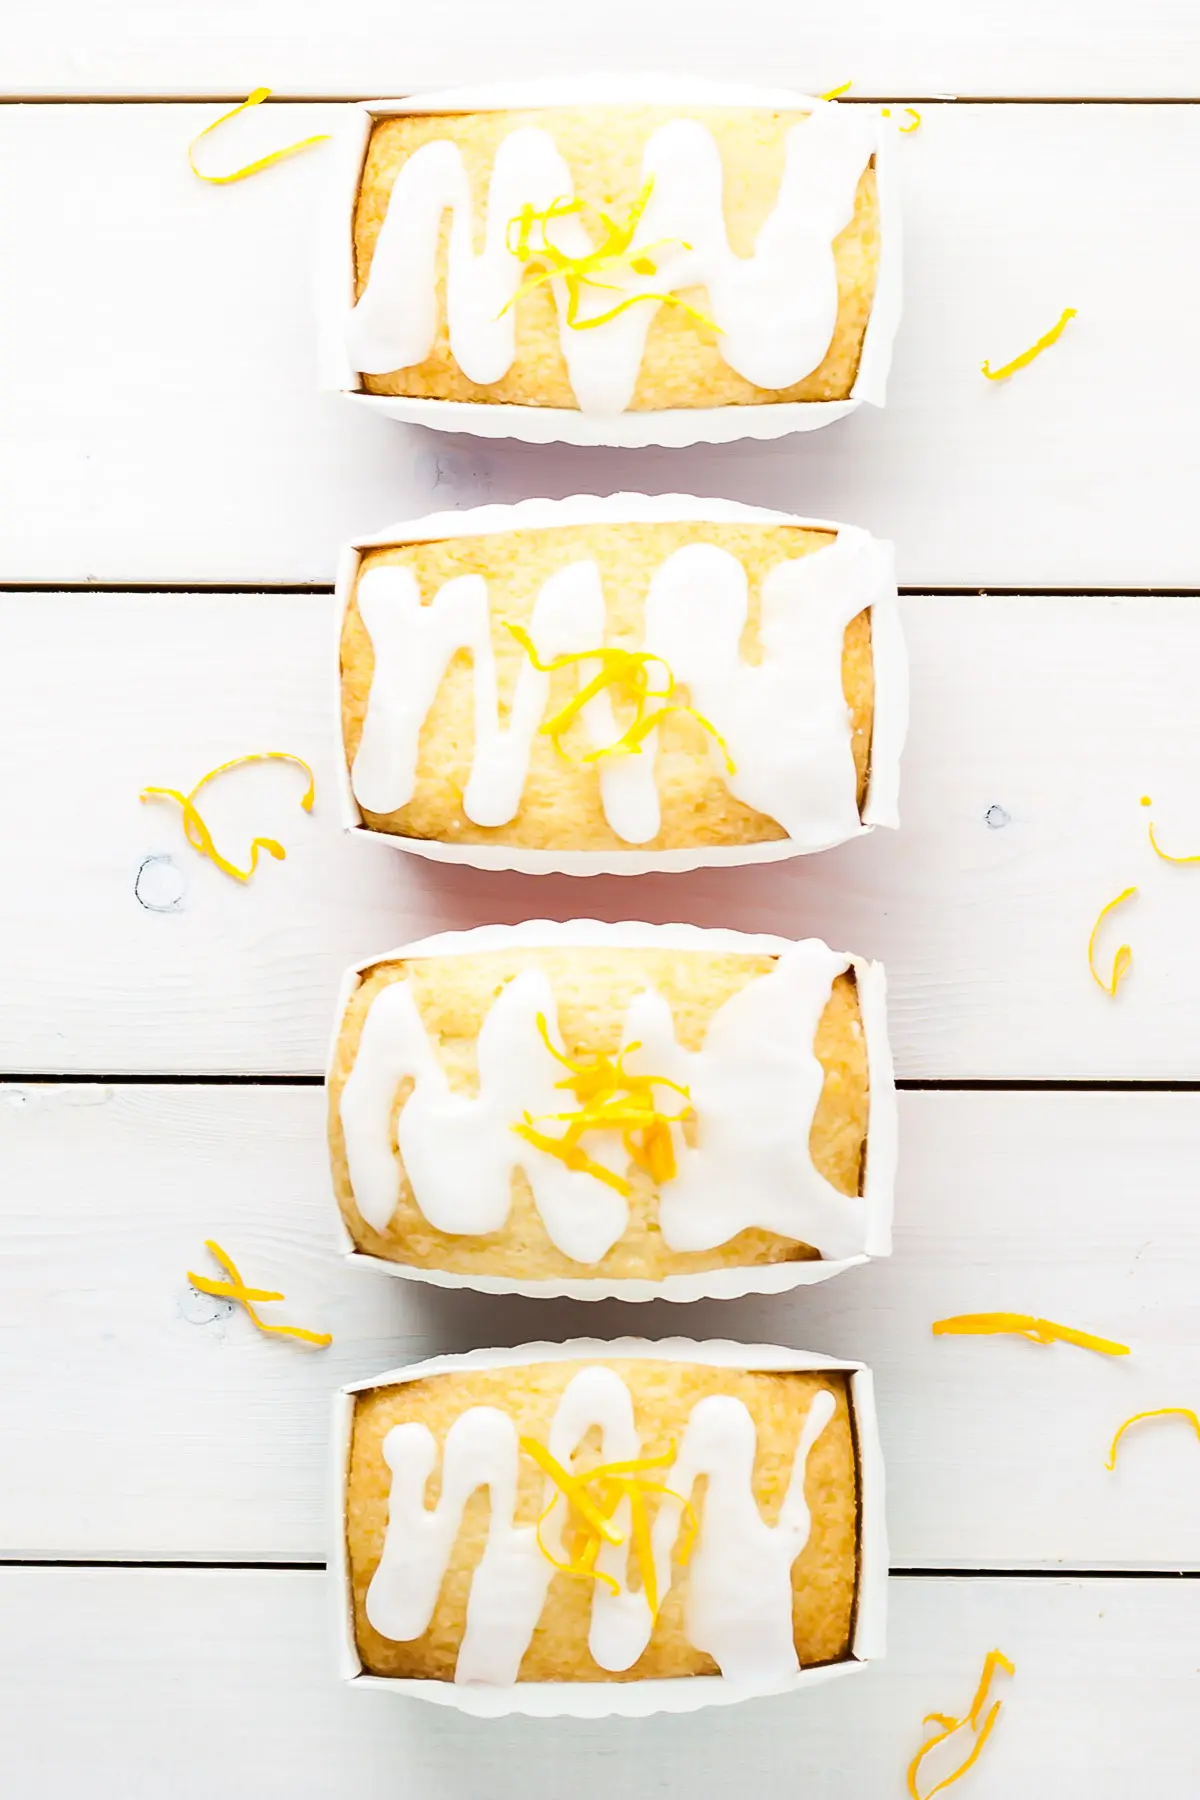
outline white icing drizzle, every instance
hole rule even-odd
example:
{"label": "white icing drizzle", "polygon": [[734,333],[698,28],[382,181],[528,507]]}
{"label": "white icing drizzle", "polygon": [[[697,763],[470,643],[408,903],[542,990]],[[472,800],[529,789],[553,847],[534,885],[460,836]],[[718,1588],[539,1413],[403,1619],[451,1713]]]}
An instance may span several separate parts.
{"label": "white icing drizzle", "polygon": [[[513,1170],[523,1169],[548,1236],[560,1251],[580,1264],[596,1264],[621,1239],[628,1221],[627,1201],[597,1178],[570,1169],[511,1130],[524,1116],[567,1112],[572,1098],[554,1085],[564,1073],[544,1045],[536,1021],[543,1013],[552,1042],[561,1049],[553,989],[544,971],[531,967],[508,982],[487,1013],[478,1041],[478,1091],[471,1095],[452,1092],[405,980],[383,987],[372,1002],[339,1104],[352,1190],[361,1217],[376,1230],[385,1230],[400,1199],[403,1172],[422,1215],[438,1230],[459,1236],[501,1232],[509,1216]],[[817,939],[790,945],[770,972],[748,983],[713,1014],[699,1052],[679,1047],[668,1002],[652,988],[634,997],[624,1021],[623,1043],[643,1046],[626,1059],[631,1072],[657,1074],[689,1086],[696,1116],[694,1149],[674,1125],[678,1173],[658,1194],[659,1224],[667,1247],[680,1252],[713,1249],[753,1226],[810,1244],[830,1259],[862,1252],[867,1212],[860,1197],[841,1194],[813,1164],[808,1141],[825,1074],[814,1050],[815,1033],[835,978],[850,965]],[[586,1138],[588,1154],[620,1174],[629,1163],[619,1134],[597,1133]],[[398,1088],[408,1079],[415,1084],[398,1117],[399,1159],[393,1149],[391,1123]]]}
{"label": "white icing drizzle", "polygon": [[[624,1232],[628,1209],[624,1198],[601,1182],[536,1149],[510,1128],[528,1112],[535,1115],[562,1112],[570,1099],[553,1085],[563,1072],[542,1043],[536,1020],[543,1013],[553,1041],[560,1047],[552,988],[544,971],[529,968],[507,984],[490,1009],[477,1041],[478,1094],[454,1094],[429,1039],[407,982],[394,983],[377,994],[366,1019],[355,1063],[339,1102],[352,1188],[362,1217],[379,1231],[386,1227],[400,1196],[400,1166],[391,1144],[391,1117],[399,1084],[411,1078],[414,1089],[400,1112],[397,1129],[401,1162],[418,1207],[435,1229],[457,1235],[486,1235],[502,1230],[510,1212],[513,1170],[523,1169],[549,1236],[569,1257],[587,1263],[599,1261]],[[625,1153],[618,1137],[602,1134],[589,1144],[590,1155],[616,1169]]]}
{"label": "white icing drizzle", "polygon": [[[739,651],[750,605],[746,571],[735,555],[702,542],[672,552],[654,572],[647,599],[643,647],[662,657],[727,743],[736,771],[732,776],[714,745],[710,762],[739,800],[772,818],[805,850],[822,849],[861,830],[849,711],[841,682],[845,628],[858,613],[893,591],[890,548],[855,528],[841,527],[832,545],[773,566],[762,584],[760,629],[761,661],[748,664]],[[523,657],[505,726],[500,717],[486,578],[478,574],[452,578],[423,606],[414,573],[404,565],[375,565],[358,581],[357,604],[373,649],[374,671],[362,735],[352,768],[353,794],[367,813],[386,814],[410,803],[416,787],[420,732],[453,656],[467,650],[473,663],[474,745],[462,810],[478,826],[503,826],[517,814],[529,771],[531,745],[546,712],[550,680]],[[605,603],[598,566],[586,560],[565,565],[547,577],[536,597],[528,628],[540,660],[604,645]],[[596,764],[606,822],[623,843],[646,843],[658,834],[657,733],[648,735],[640,752],[603,758]],[[592,747],[611,745],[621,734],[606,690],[591,700],[580,716]],[[593,678],[597,664],[579,664],[578,685]]]}
{"label": "white icing drizzle", "polygon": [[487,1546],[472,1578],[465,1631],[457,1661],[456,1680],[513,1683],[543,1604],[552,1569],[538,1547],[534,1528],[514,1525],[519,1442],[510,1415],[492,1407],[474,1407],[460,1415],[448,1431],[444,1448],[441,1493],[434,1509],[425,1507],[425,1487],[437,1461],[437,1442],[427,1427],[415,1421],[392,1428],[384,1439],[383,1454],[392,1474],[388,1527],[383,1554],[366,1596],[366,1614],[373,1627],[398,1642],[418,1637],[428,1628],[468,1499],[480,1486],[488,1486],[491,1506]]}
{"label": "white icing drizzle", "polygon": [[[580,318],[598,317],[627,296],[704,287],[721,355],[730,367],[761,388],[779,390],[799,382],[821,363],[837,325],[838,296],[833,241],[853,217],[856,187],[873,151],[873,125],[858,109],[821,105],[787,132],[784,171],[774,207],[758,233],[752,256],[738,256],[729,247],[723,209],[724,170],[712,131],[694,119],[675,119],[655,130],[644,150],[641,176],[654,184],[630,251],[655,244],[656,274],[640,276],[619,267],[601,272],[610,289],[581,289]],[[526,271],[507,245],[507,224],[529,203],[538,211],[575,192],[570,171],[547,130],[524,126],[507,133],[497,148],[488,192],[484,245],[474,249],[474,201],[461,153],[449,139],[426,142],[408,157],[396,177],[374,251],[368,284],[348,320],[347,347],[354,368],[377,375],[423,363],[433,349],[438,329],[437,264],[443,215],[452,213],[447,255],[446,302],[450,349],[465,376],[483,386],[506,374],[515,356],[515,308],[504,311]],[[651,299],[590,330],[567,326],[564,283],[554,278],[561,344],[575,398],[582,411],[605,414],[621,413],[632,400],[649,325],[660,303]],[[555,220],[553,241],[568,255],[586,255],[595,247],[580,216]]]}
{"label": "white icing drizzle", "polygon": [[[384,1550],[365,1597],[367,1619],[382,1636],[401,1643],[420,1637],[430,1625],[469,1497],[481,1486],[489,1489],[490,1515],[486,1548],[472,1578],[455,1681],[514,1683],[546,1598],[553,1567],[538,1547],[535,1526],[515,1523],[519,1449],[517,1430],[508,1414],[482,1405],[461,1413],[445,1436],[440,1499],[427,1508],[424,1491],[437,1462],[437,1440],[426,1425],[414,1421],[392,1427],[381,1447],[392,1476]],[[699,1535],[688,1565],[685,1628],[692,1645],[712,1656],[726,1679],[742,1685],[770,1685],[799,1669],[793,1636],[791,1568],[808,1541],[811,1521],[804,1489],[809,1454],[837,1410],[833,1393],[823,1388],[814,1395],[804,1422],[777,1525],[765,1523],[751,1486],[756,1448],[755,1422],[744,1403],[731,1395],[706,1396],[693,1407],[674,1464],[659,1479],[681,1498],[662,1497],[651,1535],[660,1605],[674,1578],[673,1548],[681,1526],[682,1506],[701,1477],[707,1478]],[[565,1388],[550,1426],[548,1450],[567,1469],[591,1428],[599,1428],[601,1462],[637,1460],[641,1452],[629,1388],[615,1370],[599,1364],[583,1368]],[[631,1563],[629,1503],[624,1499],[612,1519],[625,1542],[601,1547],[596,1566],[620,1585],[615,1595],[601,1582],[594,1585],[588,1647],[600,1667],[614,1673],[633,1667],[649,1641],[653,1623],[644,1590],[627,1586]],[[555,1503],[541,1530],[548,1549],[563,1560],[562,1533],[569,1509],[558,1489],[547,1480],[542,1507]]]}
{"label": "white icing drizzle", "polygon": [[833,544],[806,556],[777,563],[762,581],[760,626],[761,662],[749,665],[738,653],[749,610],[748,581],[742,564],[725,550],[699,542],[676,551],[653,576],[646,605],[645,646],[668,662],[677,680],[688,688],[693,705],[713,722],[728,744],[737,772],[726,777],[731,794],[775,820],[796,841],[816,849],[851,837],[860,827],[850,714],[841,681],[845,629],[863,607],[887,591],[891,570],[889,550],[860,529],[841,527]]}

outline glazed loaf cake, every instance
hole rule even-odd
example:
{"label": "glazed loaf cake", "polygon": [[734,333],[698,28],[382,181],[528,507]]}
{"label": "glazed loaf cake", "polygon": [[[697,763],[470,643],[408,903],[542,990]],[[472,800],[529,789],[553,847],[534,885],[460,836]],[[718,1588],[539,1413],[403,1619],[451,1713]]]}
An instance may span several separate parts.
{"label": "glazed loaf cake", "polygon": [[[769,953],[730,933],[689,933],[684,948],[668,929],[593,925],[459,933],[442,953],[411,952],[364,967],[353,976],[330,1070],[330,1138],[335,1191],[351,1240],[360,1251],[414,1269],[535,1283],[558,1279],[653,1282],[709,1271],[864,1254],[871,1233],[865,1172],[873,1117],[886,1138],[892,1094],[882,1017],[882,972],[810,940]],[[885,1154],[874,1174],[876,1190],[891,1181]]]}
{"label": "glazed loaf cake", "polygon": [[732,852],[773,843],[788,851],[814,851],[857,835],[872,821],[893,823],[900,737],[891,727],[906,705],[890,548],[859,531],[774,523],[600,518],[592,522],[447,536],[366,549],[348,591],[340,647],[342,725],[351,787],[364,827],[413,841],[543,852]]}
{"label": "glazed loaf cake", "polygon": [[839,1371],[756,1370],[697,1360],[622,1357],[618,1354],[445,1373],[374,1388],[355,1397],[347,1472],[345,1527],[353,1637],[364,1671],[380,1676],[458,1683],[597,1682],[721,1675],[749,1692],[781,1686],[799,1669],[849,1656],[859,1563],[859,1480],[847,1373]]}
{"label": "glazed loaf cake", "polygon": [[865,110],[810,102],[811,111],[732,106],[589,105],[377,118],[369,138],[354,214],[355,304],[346,336],[349,358],[370,393],[583,410],[595,414],[844,399],[853,387],[875,292],[880,246],[874,122]]}

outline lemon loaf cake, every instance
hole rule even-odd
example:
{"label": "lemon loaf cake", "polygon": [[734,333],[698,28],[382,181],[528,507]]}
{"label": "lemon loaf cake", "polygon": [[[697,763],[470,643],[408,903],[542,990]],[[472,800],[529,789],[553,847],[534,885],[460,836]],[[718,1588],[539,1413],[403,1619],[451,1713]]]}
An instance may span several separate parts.
{"label": "lemon loaf cake", "polygon": [[717,1675],[748,1692],[781,1688],[803,1668],[849,1658],[858,1582],[860,1489],[849,1375],[843,1370],[754,1369],[704,1359],[705,1346],[691,1346],[697,1358],[569,1354],[562,1360],[464,1369],[376,1387],[355,1395],[347,1469],[345,1530],[354,1643],[364,1671],[377,1676],[502,1687],[524,1682],[613,1682]]}
{"label": "lemon loaf cake", "polygon": [[[358,1251],[415,1269],[526,1282],[589,1278],[654,1282],[704,1271],[864,1255],[877,1208],[889,1204],[892,1082],[884,1032],[881,970],[810,940],[794,943],[695,931],[582,923],[456,933],[354,971],[330,1069],[329,1120],[334,1186],[344,1222]],[[881,1142],[868,1208],[866,1175],[873,1124]]]}
{"label": "lemon loaf cake", "polygon": [[822,850],[893,818],[906,692],[890,546],[853,527],[811,528],[801,524],[599,517],[588,522],[447,536],[365,549],[348,588],[340,644],[342,727],[352,795],[364,828],[412,841],[542,852],[733,852],[774,843],[782,853]]}
{"label": "lemon loaf cake", "polygon": [[876,287],[881,239],[875,161],[877,123],[869,109],[808,101],[795,111],[755,106],[610,104],[377,116],[370,132],[353,214],[354,300],[347,333],[348,356],[368,393],[578,410],[593,414],[841,400],[853,389]]}

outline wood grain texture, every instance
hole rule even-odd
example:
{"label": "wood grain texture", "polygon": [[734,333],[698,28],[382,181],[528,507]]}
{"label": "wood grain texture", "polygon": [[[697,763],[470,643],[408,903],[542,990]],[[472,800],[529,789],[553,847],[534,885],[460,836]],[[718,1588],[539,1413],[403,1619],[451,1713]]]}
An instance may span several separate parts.
{"label": "wood grain texture", "polygon": [[[1195,170],[1200,152],[1200,108],[1192,106],[927,106],[921,131],[896,146],[906,210],[907,301],[888,410],[866,409],[831,429],[773,443],[638,454],[484,443],[401,427],[314,390],[314,330],[310,300],[315,214],[323,184],[322,149],[237,187],[209,188],[192,179],[183,151],[213,105],[0,107],[0,158],[20,175],[0,188],[0,232],[22,252],[0,295],[0,379],[6,395],[0,573],[8,582],[328,583],[338,541],[430,507],[627,486],[720,494],[854,522],[896,539],[904,585],[1033,588],[1200,587],[1189,456],[1171,451],[1200,403],[1200,340],[1187,326],[1187,303],[1200,281]],[[335,106],[260,107],[207,149],[216,168],[333,124]],[[979,371],[1023,350],[1071,304],[1080,314],[1055,350],[1007,384],[988,384]],[[486,31],[510,32],[509,14],[491,6],[471,52],[487,62]],[[1070,13],[1095,46],[1105,25],[1079,0]],[[437,43],[472,43],[434,7]],[[724,32],[753,41],[738,10],[713,39],[716,68]],[[1008,15],[988,54],[1022,42]],[[746,49],[759,72],[783,76],[777,62]],[[922,58],[938,38],[912,31]],[[1172,81],[1186,60],[1161,60]],[[1135,46],[1150,28],[1139,13]]]}
{"label": "wood grain texture", "polygon": [[[0,1556],[321,1561],[330,1546],[326,1501],[330,1393],[338,1385],[438,1351],[577,1335],[718,1336],[786,1344],[865,1360],[876,1369],[889,1490],[892,1565],[899,1568],[1200,1568],[1195,1518],[1197,1447],[1184,1425],[1149,1427],[1127,1440],[1114,1475],[1103,1468],[1112,1433],[1127,1414],[1158,1405],[1195,1404],[1200,1387],[1200,1241],[1192,1178],[1200,1146],[1200,1095],[905,1093],[895,1257],[800,1294],[682,1307],[518,1301],[444,1292],[349,1268],[336,1258],[323,1138],[324,1096],[318,1089],[73,1086],[0,1090],[0,1440],[5,1447]],[[333,1332],[334,1346],[321,1354],[260,1336],[242,1314],[191,1293],[185,1271],[205,1268],[208,1236],[232,1252],[248,1281],[282,1289],[281,1320]],[[1120,1362],[1011,1339],[934,1340],[930,1322],[960,1311],[1017,1309],[1114,1336],[1136,1350]]]}
{"label": "wood grain texture", "polygon": [[[1061,1800],[1126,1800],[1135,1791],[1188,1800],[1195,1783],[1196,1638],[1200,1588],[1190,1581],[893,1581],[891,1654],[864,1674],[800,1695],[678,1717],[597,1721],[474,1720],[386,1695],[356,1693],[334,1678],[327,1578],[304,1572],[0,1569],[0,1666],[6,1698],[5,1766],[14,1796],[87,1794],[94,1800],[209,1800],[216,1784],[239,1796],[261,1793],[311,1800],[347,1793],[369,1800],[428,1793],[448,1800],[519,1791],[530,1800],[560,1800],[566,1783],[579,1800],[606,1800],[616,1791],[717,1800],[733,1791],[881,1799],[903,1792],[903,1771],[922,1738],[921,1717],[930,1710],[966,1711],[987,1649],[998,1643],[1016,1663],[1016,1677],[994,1685],[1004,1709],[969,1783],[972,1800],[1054,1793]],[[60,1729],[62,1697],[44,1675],[70,1655],[71,1730]]]}
{"label": "wood grain texture", "polygon": [[1130,0],[1025,0],[1014,6],[995,0],[907,0],[902,12],[885,0],[861,0],[852,7],[814,0],[797,10],[773,0],[751,0],[734,11],[711,0],[611,0],[601,15],[546,0],[524,0],[518,13],[487,0],[458,0],[405,11],[402,30],[385,0],[361,0],[352,14],[332,13],[317,0],[259,0],[255,6],[182,0],[166,10],[149,0],[130,0],[102,14],[76,0],[48,11],[31,0],[15,0],[3,84],[5,94],[241,95],[265,80],[281,94],[363,96],[512,75],[655,67],[749,80],[769,74],[819,94],[853,77],[856,93],[911,96],[942,91],[981,96],[1196,95],[1200,92],[1200,36],[1189,0],[1155,0],[1139,8]]}
{"label": "wood grain texture", "polygon": [[[901,829],[787,864],[637,880],[532,878],[442,867],[342,833],[335,818],[331,651],[334,602],[323,596],[0,596],[0,727],[16,777],[0,784],[0,988],[0,1071],[320,1073],[340,975],[347,964],[435,929],[542,916],[639,917],[825,937],[836,946],[885,960],[899,1075],[903,1078],[1193,1079],[1200,959],[1194,925],[1200,870],[1160,863],[1149,850],[1141,794],[1151,793],[1163,842],[1177,851],[1200,848],[1193,723],[1200,654],[1200,608],[1188,600],[910,598],[902,604],[914,671],[913,724],[905,766]],[[213,765],[255,747],[289,750],[310,758],[319,775],[316,813],[300,811],[301,775],[278,767],[243,770],[211,789],[206,812],[221,845],[240,858],[256,832],[278,836],[290,853],[240,888],[185,846],[178,809],[137,800],[144,783],[188,786]],[[1141,891],[1106,928],[1098,949],[1108,968],[1119,941],[1133,944],[1133,969],[1114,1003],[1090,981],[1085,945],[1099,907],[1132,881]],[[140,863],[150,853],[170,854],[187,892],[177,913],[148,913],[133,894]]]}

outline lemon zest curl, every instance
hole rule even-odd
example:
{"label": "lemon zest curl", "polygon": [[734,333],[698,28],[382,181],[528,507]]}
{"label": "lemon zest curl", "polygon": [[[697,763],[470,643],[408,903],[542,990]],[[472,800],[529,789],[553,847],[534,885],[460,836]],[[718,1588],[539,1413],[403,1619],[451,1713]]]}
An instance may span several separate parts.
{"label": "lemon zest curl", "polygon": [[319,1348],[327,1347],[332,1341],[331,1335],[317,1333],[297,1327],[266,1323],[256,1312],[254,1303],[281,1301],[286,1297],[279,1292],[251,1288],[246,1285],[231,1257],[215,1241],[207,1240],[205,1246],[230,1277],[229,1281],[213,1280],[188,1270],[187,1279],[194,1289],[209,1296],[226,1299],[242,1304],[256,1327],[264,1333],[291,1337]]}
{"label": "lemon zest curl", "polygon": [[1030,1315],[1002,1311],[959,1315],[936,1321],[932,1325],[933,1336],[1015,1334],[1042,1345],[1061,1342],[1102,1354],[1116,1356],[1130,1354],[1129,1346]]}
{"label": "lemon zest curl", "polygon": [[286,851],[277,840],[258,836],[251,841],[249,867],[243,871],[218,852],[210,831],[195,804],[196,795],[210,782],[223,773],[250,762],[279,760],[296,764],[309,775],[309,783],[300,803],[306,812],[312,812],[315,796],[315,778],[309,763],[290,753],[268,751],[247,754],[222,764],[207,773],[186,793],[166,787],[151,786],[142,790],[140,798],[143,802],[155,798],[171,799],[179,804],[182,810],[185,834],[192,847],[215,863],[222,872],[243,883],[248,882],[257,868],[259,851],[263,848],[274,860],[286,860]]}
{"label": "lemon zest curl", "polygon": [[1200,1417],[1195,1410],[1182,1407],[1164,1407],[1134,1414],[1121,1424],[1112,1441],[1106,1468],[1110,1471],[1115,1470],[1118,1447],[1125,1433],[1132,1425],[1145,1420],[1164,1417],[1181,1417],[1188,1420],[1200,1439]]}
{"label": "lemon zest curl", "polygon": [[[1175,855],[1163,850],[1156,837],[1153,819],[1148,826],[1149,841],[1156,855],[1165,862],[1180,865],[1200,863],[1200,853],[1189,855]],[[1150,796],[1143,796],[1139,803],[1145,808],[1153,804]]]}
{"label": "lemon zest curl", "polygon": [[[922,117],[919,111],[911,106],[907,106],[902,110],[911,117],[912,123],[897,128],[900,135],[910,135],[919,129],[922,122]],[[883,108],[883,117],[892,117],[892,108]]]}
{"label": "lemon zest curl", "polygon": [[[603,1542],[619,1548],[627,1537],[611,1522],[623,1498],[630,1500],[630,1538],[652,1620],[657,1618],[660,1602],[646,1497],[651,1492],[674,1499],[680,1503],[685,1530],[676,1556],[682,1567],[688,1564],[698,1533],[698,1520],[691,1502],[663,1484],[644,1480],[645,1474],[670,1466],[674,1460],[674,1446],[659,1455],[600,1465],[585,1474],[576,1474],[564,1467],[542,1444],[528,1436],[519,1438],[519,1448],[538,1465],[558,1490],[537,1520],[537,1544],[543,1555],[560,1573],[601,1583],[617,1596],[621,1590],[617,1580],[594,1566]],[[580,1520],[567,1562],[555,1557],[542,1538],[541,1527],[562,1497]]]}
{"label": "lemon zest curl", "polygon": [[1128,971],[1132,961],[1132,953],[1129,944],[1120,945],[1115,956],[1110,983],[1106,982],[1097,970],[1094,959],[1096,939],[1104,920],[1111,911],[1138,891],[1135,885],[1124,889],[1103,907],[1097,917],[1088,942],[1088,966],[1094,980],[1104,993],[1115,998],[1118,986]]}
{"label": "lemon zest curl", "polygon": [[[728,775],[737,773],[727,742],[712,722],[695,708],[673,701],[678,686],[668,663],[653,653],[609,646],[558,655],[547,661],[540,658],[530,635],[520,626],[506,619],[505,625],[539,673],[550,674],[589,662],[599,662],[600,668],[563,706],[539,727],[539,734],[549,736],[562,756],[588,764],[611,754],[640,753],[645,738],[669,716],[679,713],[693,718],[713,739],[721,750]],[[561,738],[585,706],[606,688],[618,692],[635,707],[635,717],[623,733],[612,743],[573,758],[564,748]],[[656,663],[665,672],[665,688],[650,687],[649,667]],[[649,701],[665,702],[654,712],[645,711]]]}
{"label": "lemon zest curl", "polygon": [[[526,268],[519,285],[497,316],[502,318],[524,294],[559,278],[567,291],[566,324],[574,330],[590,330],[607,323],[644,300],[676,308],[717,334],[721,329],[715,321],[670,291],[648,291],[628,295],[607,310],[589,318],[578,317],[583,287],[619,292],[616,282],[597,279],[602,274],[630,273],[647,277],[659,273],[653,254],[667,244],[691,251],[692,245],[681,239],[660,239],[632,253],[632,244],[654,186],[652,177],[645,182],[623,223],[579,198],[561,195],[540,211],[528,202],[506,222],[506,248]],[[554,242],[549,229],[557,220],[594,212],[604,230],[601,242],[583,255],[571,255]],[[533,273],[530,265],[541,265],[540,272]]]}
{"label": "lemon zest curl", "polygon": [[1077,308],[1066,308],[1056,324],[1025,351],[1008,363],[993,371],[986,359],[981,366],[981,371],[988,380],[995,381],[1005,379],[1031,363],[1045,350],[1057,341],[1062,334],[1070,320],[1077,316]]}
{"label": "lemon zest curl", "polygon": [[314,135],[272,152],[228,174],[222,175],[209,175],[198,169],[195,160],[195,149],[200,142],[223,124],[250,108],[258,105],[270,96],[272,89],[261,87],[254,90],[246,100],[212,122],[192,139],[187,150],[188,161],[194,176],[211,185],[225,185],[240,181],[282,161],[289,159],[309,147],[328,140],[330,134],[324,133]]}
{"label": "lemon zest curl", "polygon": [[[641,1047],[637,1042],[626,1045],[614,1060],[600,1051],[587,1063],[567,1057],[552,1043],[544,1013],[537,1014],[537,1026],[546,1049],[569,1073],[554,1086],[570,1092],[582,1103],[577,1109],[550,1116],[567,1127],[559,1138],[538,1130],[536,1121],[529,1114],[511,1129],[532,1145],[563,1162],[568,1168],[594,1177],[627,1198],[632,1191],[628,1180],[589,1156],[579,1143],[586,1131],[620,1131],[629,1159],[661,1185],[675,1177],[677,1169],[671,1125],[682,1123],[691,1112],[689,1087],[661,1076],[630,1074],[624,1067],[624,1058]],[[656,1104],[654,1088],[664,1086],[680,1096],[687,1104],[677,1113],[666,1113]]]}
{"label": "lemon zest curl", "polygon": [[[917,1752],[907,1770],[907,1788],[912,1800],[929,1800],[964,1776],[978,1759],[993,1729],[1002,1706],[1001,1700],[994,1701],[980,1724],[980,1717],[988,1699],[991,1683],[998,1668],[1010,1676],[1015,1674],[1014,1664],[997,1649],[992,1649],[986,1658],[981,1678],[968,1714],[964,1719],[938,1713],[927,1715],[923,1722],[926,1726],[933,1724],[940,1727]],[[970,1752],[958,1768],[922,1795],[917,1780],[921,1764],[930,1751],[967,1725],[976,1738]]]}

